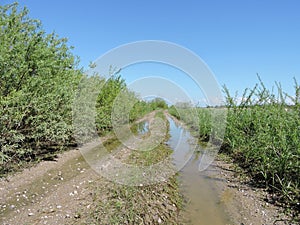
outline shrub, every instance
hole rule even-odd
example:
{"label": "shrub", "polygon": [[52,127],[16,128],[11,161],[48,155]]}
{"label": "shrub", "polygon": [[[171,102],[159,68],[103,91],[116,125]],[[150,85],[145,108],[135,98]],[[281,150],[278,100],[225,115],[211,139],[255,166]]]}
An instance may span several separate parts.
{"label": "shrub", "polygon": [[28,17],[28,10],[25,8],[19,11],[17,3],[0,7],[0,41],[1,45],[0,52],[0,116],[0,166],[1,170],[8,170],[8,162],[12,162],[22,160],[30,160],[41,154],[45,154],[52,150],[56,150],[71,143],[72,139],[72,117],[71,112],[72,100],[79,80],[81,76],[81,71],[77,69],[77,59],[71,54],[71,49],[67,44],[67,40],[63,38],[58,38],[57,34],[46,34],[39,21]]}

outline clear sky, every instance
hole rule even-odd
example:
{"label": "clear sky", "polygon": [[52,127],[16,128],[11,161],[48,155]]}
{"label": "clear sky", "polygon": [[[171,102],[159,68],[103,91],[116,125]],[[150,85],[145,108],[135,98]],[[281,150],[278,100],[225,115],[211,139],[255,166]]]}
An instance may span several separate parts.
{"label": "clear sky", "polygon": [[[254,86],[257,81],[256,73],[259,74],[268,87],[275,81],[280,82],[285,90],[291,93],[294,76],[300,81],[300,0],[250,0],[246,1],[236,0],[211,0],[207,1],[195,0],[153,0],[149,1],[135,0],[87,0],[83,1],[59,0],[44,1],[38,0],[19,0],[20,5],[29,7],[30,16],[41,20],[46,31],[50,32],[55,31],[59,36],[68,38],[70,44],[75,47],[74,53],[81,58],[81,66],[86,67],[89,63],[113,48],[126,43],[143,40],[162,40],[176,43],[189,49],[201,57],[214,73],[219,83],[227,85],[232,91],[236,90],[240,92],[245,88]],[[12,0],[1,0],[2,4],[12,3]],[[124,71],[124,75],[128,77],[129,72]],[[133,79],[127,78],[129,83]]]}

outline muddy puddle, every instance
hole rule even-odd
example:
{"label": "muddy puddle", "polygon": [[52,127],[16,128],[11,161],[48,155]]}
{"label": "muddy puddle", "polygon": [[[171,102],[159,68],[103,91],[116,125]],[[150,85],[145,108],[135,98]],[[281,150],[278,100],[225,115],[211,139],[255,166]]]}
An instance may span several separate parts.
{"label": "muddy puddle", "polygon": [[198,167],[201,157],[202,151],[197,142],[188,131],[177,124],[171,119],[169,117],[170,131],[171,136],[167,143],[174,150],[173,157],[174,163],[179,171],[179,178],[182,193],[187,201],[184,210],[184,220],[186,224],[201,225],[219,225],[230,224],[229,217],[226,215],[224,207],[221,203],[219,190],[222,185],[223,180],[215,178],[218,172],[213,165],[210,166],[204,171],[199,172]]}
{"label": "muddy puddle", "polygon": [[[203,164],[203,151],[199,145],[197,139],[193,137],[189,131],[181,126],[169,117],[168,119],[169,125],[169,133],[170,137],[166,143],[173,151],[172,155],[172,159],[177,171],[179,171],[178,175],[181,191],[187,202],[184,206],[184,224],[201,225],[217,225],[232,224],[228,216],[225,211],[225,207],[222,202],[220,192],[226,181],[221,179],[217,178],[219,172],[216,167],[212,164],[205,170],[200,172],[198,168],[199,168],[200,159]],[[134,131],[139,135],[143,135],[149,131],[149,125],[146,121],[142,121],[134,126]]]}
{"label": "muddy puddle", "polygon": [[143,121],[142,121],[133,125],[131,128],[131,131],[135,134],[139,135],[143,135],[149,132],[149,122],[145,120]]}

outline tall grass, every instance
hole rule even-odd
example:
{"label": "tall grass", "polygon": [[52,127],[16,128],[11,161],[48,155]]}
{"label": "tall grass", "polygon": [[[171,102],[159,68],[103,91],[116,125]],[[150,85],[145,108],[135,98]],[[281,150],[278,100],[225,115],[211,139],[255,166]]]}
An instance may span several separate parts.
{"label": "tall grass", "polygon": [[226,103],[228,108],[227,121],[227,126],[223,146],[223,151],[231,155],[240,165],[248,170],[254,179],[271,191],[277,193],[277,199],[299,207],[300,161],[300,88],[295,79],[295,96],[290,96],[284,92],[279,84],[276,84],[276,92],[268,90],[261,80],[253,89],[245,90],[240,103],[231,96],[228,89],[224,86],[224,91],[226,95]]}
{"label": "tall grass", "polygon": [[[273,192],[277,202],[282,202],[299,209],[300,159],[300,88],[295,79],[294,95],[290,96],[283,91],[280,84],[276,83],[276,88],[271,90],[267,89],[260,79],[259,82],[253,89],[246,89],[240,99],[232,96],[226,86],[224,86],[224,91],[226,99],[227,115],[226,126],[226,130],[222,144],[221,151],[229,155],[242,167],[250,174],[255,183]],[[209,136],[213,135],[217,140],[219,136],[211,132],[215,130],[212,121],[218,117],[213,116],[216,109],[198,108],[197,111],[199,117],[189,116],[188,111],[177,107],[177,113],[181,119],[188,122],[191,126],[194,117],[194,128],[202,141],[207,141]],[[175,114],[173,108],[170,113]]]}

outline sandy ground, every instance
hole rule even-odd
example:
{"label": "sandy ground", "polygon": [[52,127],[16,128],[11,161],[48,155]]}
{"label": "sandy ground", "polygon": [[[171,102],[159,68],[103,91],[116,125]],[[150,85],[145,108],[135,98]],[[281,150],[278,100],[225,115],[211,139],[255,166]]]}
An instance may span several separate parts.
{"label": "sandy ground", "polygon": [[248,179],[244,177],[242,178],[235,172],[233,164],[228,162],[225,162],[221,160],[216,160],[214,164],[219,172],[216,178],[225,180],[225,182],[222,182],[219,187],[220,189],[220,199],[221,203],[225,205],[226,210],[234,224],[255,225],[274,225],[293,224],[297,224],[290,221],[292,219],[283,213],[283,209],[267,202],[265,197],[269,194],[264,191],[264,190],[254,187],[249,184]]}
{"label": "sandy ground", "polygon": [[[89,191],[89,184],[97,180],[101,179],[84,161],[79,150],[75,149],[59,155],[56,161],[45,161],[40,163],[34,167],[23,171],[0,181],[0,220],[1,224],[74,224],[80,216],[78,212],[84,208],[88,208],[91,201],[91,194]],[[83,147],[87,148],[91,148],[96,144],[92,143]]]}

